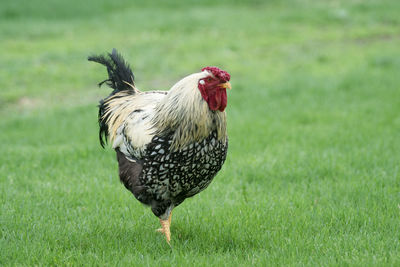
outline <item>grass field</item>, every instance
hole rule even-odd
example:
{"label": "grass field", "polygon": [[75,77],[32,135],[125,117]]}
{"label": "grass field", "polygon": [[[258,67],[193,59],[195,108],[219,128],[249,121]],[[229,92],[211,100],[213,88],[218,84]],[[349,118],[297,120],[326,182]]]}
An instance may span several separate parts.
{"label": "grass field", "polygon": [[[114,1],[58,1],[46,0],[22,1],[5,0],[0,3],[0,239],[0,265],[137,265],[160,266],[176,265],[223,266],[304,266],[400,266],[400,28],[400,1],[373,0],[211,1],[153,2],[120,0]],[[230,147],[226,164],[209,188],[175,209],[172,224],[172,248],[154,230],[159,226],[158,219],[119,183],[114,152],[109,148],[102,150],[98,142],[97,101],[109,93],[109,88],[96,88],[96,83],[105,78],[105,69],[85,60],[88,55],[110,51],[115,46],[132,65],[140,90],[168,89],[180,78],[209,65],[218,65],[231,73],[233,89],[229,93],[227,113]]]}

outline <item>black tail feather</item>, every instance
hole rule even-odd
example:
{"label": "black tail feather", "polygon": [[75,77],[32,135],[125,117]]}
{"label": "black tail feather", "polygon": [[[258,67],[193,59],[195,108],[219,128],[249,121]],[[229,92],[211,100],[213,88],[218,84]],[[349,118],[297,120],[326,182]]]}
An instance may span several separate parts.
{"label": "black tail feather", "polygon": [[109,134],[108,131],[108,126],[106,122],[106,118],[104,118],[105,110],[106,112],[107,108],[104,102],[104,100],[101,100],[99,104],[98,123],[99,121],[99,140],[102,147],[104,148],[107,142]]}
{"label": "black tail feather", "polygon": [[[89,56],[87,60],[99,63],[107,67],[108,79],[105,80],[99,83],[100,87],[104,82],[110,87],[114,89],[109,97],[121,91],[129,91],[133,94],[137,92],[137,90],[134,85],[134,75],[129,65],[125,61],[122,56],[118,53],[116,49],[114,48],[111,53],[106,54],[108,55]],[[109,106],[105,102],[105,98],[99,102],[99,108],[98,119],[100,128],[99,135],[100,143],[103,148],[107,142],[108,136],[108,126],[106,122],[108,120],[104,116]]]}
{"label": "black tail feather", "polygon": [[116,49],[114,48],[111,53],[106,54],[108,55],[89,56],[88,59],[90,61],[96,62],[106,66],[109,78],[99,83],[100,87],[104,82],[110,87],[114,89],[113,94],[120,91],[129,90],[134,90],[134,75],[129,65],[125,61],[122,56],[118,53]]}

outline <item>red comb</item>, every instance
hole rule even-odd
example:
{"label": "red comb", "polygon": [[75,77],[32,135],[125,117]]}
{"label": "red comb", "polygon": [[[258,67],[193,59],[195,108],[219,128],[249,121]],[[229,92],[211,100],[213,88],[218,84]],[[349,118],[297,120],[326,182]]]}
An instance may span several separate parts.
{"label": "red comb", "polygon": [[210,72],[217,78],[222,82],[228,82],[230,79],[230,74],[225,71],[224,71],[217,67],[211,67],[209,66],[202,69],[202,71],[204,71],[206,70]]}

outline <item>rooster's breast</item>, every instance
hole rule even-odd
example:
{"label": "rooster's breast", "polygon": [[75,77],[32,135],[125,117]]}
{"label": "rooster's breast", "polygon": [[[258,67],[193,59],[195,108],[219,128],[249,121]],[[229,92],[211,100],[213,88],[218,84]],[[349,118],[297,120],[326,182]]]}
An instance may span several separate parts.
{"label": "rooster's breast", "polygon": [[175,151],[171,151],[172,135],[161,137],[155,136],[147,147],[145,155],[143,158],[142,171],[139,178],[141,184],[147,188],[147,193],[152,195],[155,201],[160,201],[171,200],[175,206],[179,205],[185,198],[193,196],[206,188],[221,168],[226,158],[227,148],[227,140],[218,140],[216,132],[211,132],[209,136],[198,142],[193,142],[182,148]]}

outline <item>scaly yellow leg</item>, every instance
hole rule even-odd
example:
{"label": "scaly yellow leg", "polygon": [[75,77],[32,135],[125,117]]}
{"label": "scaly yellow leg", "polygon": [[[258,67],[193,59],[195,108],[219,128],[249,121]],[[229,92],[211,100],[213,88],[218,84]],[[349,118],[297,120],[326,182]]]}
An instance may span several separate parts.
{"label": "scaly yellow leg", "polygon": [[172,215],[172,211],[171,211],[168,219],[169,223],[170,225],[171,223]]}
{"label": "scaly yellow leg", "polygon": [[167,220],[164,220],[160,219],[160,223],[162,227],[162,228],[156,230],[159,232],[163,233],[165,236],[168,244],[170,244],[171,235],[170,231],[170,227],[172,215],[172,212],[171,212]]}

